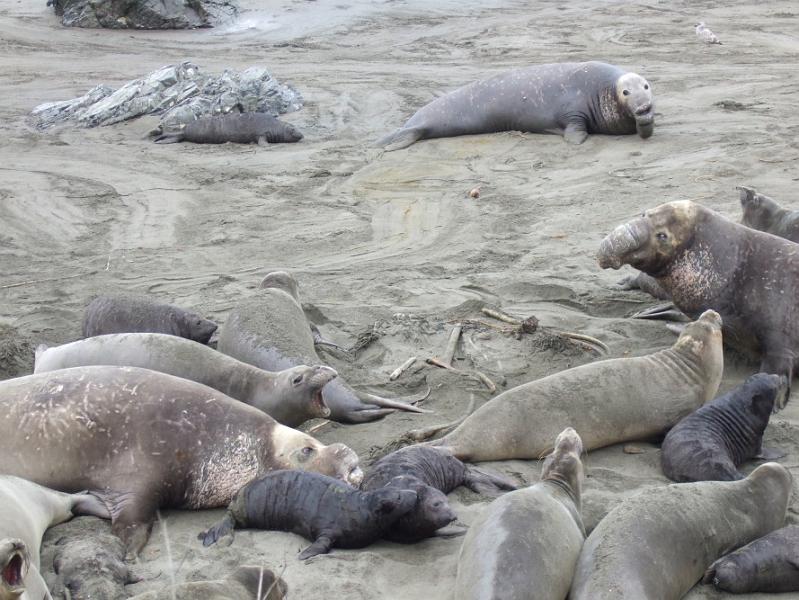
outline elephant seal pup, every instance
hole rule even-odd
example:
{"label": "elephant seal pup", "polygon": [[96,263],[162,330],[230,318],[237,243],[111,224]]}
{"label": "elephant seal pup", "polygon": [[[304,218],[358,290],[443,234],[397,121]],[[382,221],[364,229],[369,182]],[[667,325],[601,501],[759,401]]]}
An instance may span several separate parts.
{"label": "elephant seal pup", "polygon": [[621,442],[645,439],[663,432],[700,406],[714,397],[721,379],[723,363],[720,317],[713,311],[707,311],[697,321],[690,323],[672,347],[646,356],[604,360],[569,369],[507,390],[487,402],[444,437],[428,443],[446,448],[459,459],[472,462],[513,459],[537,459],[551,450],[553,438],[568,425],[579,433],[586,451]]}
{"label": "elephant seal pup", "polygon": [[[300,304],[297,281],[288,273],[279,271],[270,273],[265,277],[255,298],[241,304],[232,311],[220,331],[218,350],[239,360],[269,371],[278,371],[302,364],[322,364],[315,350],[313,334]],[[345,423],[362,423],[382,418],[398,409],[413,412],[425,412],[421,409],[400,401],[383,398],[369,394],[361,394],[364,400],[339,376],[322,390],[323,399],[330,410],[330,419]]]}
{"label": "elephant seal pup", "polygon": [[359,491],[342,482],[326,476],[293,470],[285,470],[268,474],[252,481],[243,487],[231,502],[226,516],[221,522],[198,536],[207,547],[223,537],[232,536],[234,528],[252,528],[293,532],[314,542],[297,557],[302,560],[329,552],[333,547],[348,548],[362,548],[378,540],[397,518],[411,510],[417,501],[416,492],[385,487],[372,492]]}
{"label": "elephant seal pup", "polygon": [[89,490],[106,504],[112,517],[112,531],[124,541],[130,554],[136,554],[146,542],[158,507],[196,509],[226,506],[239,488],[252,479],[275,469],[296,468],[328,474],[360,485],[362,475],[356,454],[341,443],[325,446],[308,435],[281,425],[264,413],[198,383],[146,369],[106,366],[87,366],[42,373],[0,382],[0,451],[5,471],[66,492]]}
{"label": "elephant seal pup", "polygon": [[761,373],[749,377],[742,385],[710,402],[683,419],[666,435],[661,448],[661,464],[664,474],[673,481],[682,482],[713,480],[730,481],[745,478],[736,468],[745,461],[763,455],[762,438],[777,397],[785,383],[783,377]]}
{"label": "elephant seal pup", "polygon": [[793,485],[790,473],[778,463],[767,463],[758,467],[744,480],[729,482],[705,482],[674,484],[645,490],[619,504],[599,523],[586,540],[579,558],[569,600],[679,600],[701,579],[706,568],[722,555],[782,526]]}
{"label": "elephant seal pup", "polygon": [[[165,144],[184,142],[189,142],[203,144],[223,144],[228,142],[243,144],[257,143],[261,145],[268,143],[292,143],[300,141],[304,137],[294,126],[265,113],[235,113],[201,118],[186,124],[181,131],[172,133],[163,133],[154,138],[154,143]],[[154,133],[160,133],[157,129]]]}
{"label": "elephant seal pup", "polygon": [[310,419],[328,417],[330,412],[322,397],[322,388],[338,375],[331,367],[299,365],[276,373],[263,370],[216,351],[204,345],[171,335],[152,333],[128,333],[97,336],[51,348],[41,346],[37,349],[34,373],[38,373],[79,366],[110,365],[146,368],[198,382],[213,388],[230,397],[255,407],[271,416],[280,423],[293,428]]}
{"label": "elephant seal pup", "polygon": [[163,333],[186,338],[206,345],[217,328],[217,324],[198,315],[175,306],[158,302],[149,298],[136,296],[116,295],[118,296],[100,296],[93,299],[85,309],[82,326],[82,337],[91,337],[105,334],[139,332]]}
{"label": "elephant seal pup", "polygon": [[[754,351],[761,355],[760,372],[784,375],[790,384],[799,354],[799,304],[796,300],[799,289],[799,245],[735,223],[707,208],[689,201],[678,201],[661,205],[618,227],[602,241],[598,255],[599,267],[619,269],[625,263],[653,277],[670,296],[675,306],[692,318],[707,309],[717,310],[723,319],[725,341],[745,352]],[[788,395],[777,404],[782,408]]]}
{"label": "elephant seal pup", "polygon": [[743,213],[741,223],[746,226],[761,231],[795,242],[799,242],[799,211],[791,211],[783,208],[770,197],[758,193],[753,188],[738,186]]}
{"label": "elephant seal pup", "polygon": [[702,582],[708,584],[712,583],[717,589],[733,593],[752,593],[757,592],[778,593],[799,591],[799,566],[797,562],[797,552],[799,548],[799,526],[793,525],[776,530],[719,559],[708,568]]}
{"label": "elephant seal pup", "polygon": [[583,444],[574,429],[568,427],[556,437],[554,451],[545,459],[540,482],[532,486],[511,492],[492,502],[469,529],[460,551],[454,598],[467,600],[564,600],[568,594],[574,570],[586,535],[580,513],[583,468],[580,459]]}
{"label": "elephant seal pup", "polygon": [[[39,571],[41,541],[46,529],[80,514],[109,518],[110,514],[97,498],[87,493],[64,494],[11,475],[0,475],[0,598],[10,600],[18,597],[35,599],[50,598],[50,594]],[[4,470],[8,470],[12,458],[4,454]]]}
{"label": "elephant seal pup", "polygon": [[224,579],[215,581],[204,581],[185,583],[171,586],[157,592],[148,592],[134,596],[129,600],[282,600],[287,597],[288,587],[282,578],[276,576],[272,570],[253,566],[240,566]]}
{"label": "elephant seal pup", "polygon": [[377,142],[389,151],[404,148],[421,139],[425,139],[507,131],[562,134],[569,143],[581,144],[589,134],[637,134],[644,139],[650,137],[654,129],[654,108],[652,92],[646,79],[610,64],[592,61],[580,63],[560,63],[537,65],[509,71],[464,86],[431,102],[418,111],[399,129]]}

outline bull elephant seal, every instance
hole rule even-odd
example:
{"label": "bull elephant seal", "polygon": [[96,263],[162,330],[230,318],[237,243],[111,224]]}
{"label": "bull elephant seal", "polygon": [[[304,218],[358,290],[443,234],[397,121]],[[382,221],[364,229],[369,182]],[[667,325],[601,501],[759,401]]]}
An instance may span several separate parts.
{"label": "bull elephant seal", "polygon": [[[64,494],[11,475],[0,475],[0,598],[11,600],[19,597],[39,600],[51,597],[39,571],[40,565],[40,548],[43,535],[49,527],[68,520],[76,515],[91,515],[109,519],[109,512],[97,498],[87,493]],[[3,470],[9,470],[5,464]]]}
{"label": "bull elephant seal", "polygon": [[799,211],[791,211],[783,208],[770,197],[757,193],[755,189],[743,186],[738,186],[741,206],[743,210],[741,223],[751,228],[784,238],[794,242],[799,242]]}
{"label": "bull elephant seal", "polygon": [[707,311],[697,321],[690,323],[672,347],[646,356],[604,360],[569,369],[507,390],[484,404],[447,435],[430,443],[448,449],[455,457],[472,462],[513,459],[536,459],[551,450],[553,439],[567,426],[575,427],[587,451],[620,442],[644,439],[661,433],[714,397],[721,379],[723,363],[720,317],[713,311]]}
{"label": "bull elephant seal", "polygon": [[154,143],[165,144],[183,142],[189,142],[203,144],[221,144],[229,142],[242,144],[257,143],[261,145],[268,143],[292,143],[300,141],[304,136],[292,125],[279,120],[269,114],[248,112],[250,113],[237,113],[201,118],[186,124],[181,131],[172,133],[163,133],[154,138]]}
{"label": "bull elephant seal", "polygon": [[[218,350],[239,360],[269,371],[278,371],[302,364],[322,364],[314,345],[314,336],[301,306],[298,282],[288,273],[279,271],[270,273],[265,277],[255,298],[242,303],[232,311],[220,331]],[[368,394],[361,394],[365,401],[339,376],[323,389],[323,398],[330,411],[330,419],[346,423],[361,423],[382,418],[397,409],[415,412],[425,412],[409,404]]]}
{"label": "bull elephant seal", "polygon": [[136,554],[146,542],[158,507],[197,509],[225,506],[240,487],[255,477],[276,469],[296,468],[328,474],[358,485],[363,477],[356,454],[342,444],[325,446],[308,435],[281,425],[264,413],[198,383],[146,369],[123,367],[89,366],[42,373],[0,382],[0,452],[7,472],[68,493],[87,489],[104,501],[112,517],[112,531],[122,539],[131,554]]}
{"label": "bull elephant seal", "polygon": [[265,412],[284,425],[295,427],[310,419],[328,417],[330,412],[322,397],[322,389],[338,375],[331,367],[299,365],[276,373],[263,370],[235,359],[196,342],[170,335],[149,333],[129,333],[98,336],[51,348],[41,346],[37,349],[34,373],[38,373],[79,366],[110,365],[146,368],[201,383]]}
{"label": "bull elephant seal", "polygon": [[766,463],[753,471],[746,479],[732,482],[705,482],[674,484],[645,490],[619,504],[599,523],[586,540],[579,558],[569,598],[575,600],[679,600],[701,579],[706,568],[723,554],[782,526],[793,485],[790,473],[778,463]]}
{"label": "bull elephant seal", "polygon": [[431,102],[415,113],[403,127],[377,142],[390,151],[406,147],[421,139],[425,139],[515,130],[525,132],[562,134],[569,143],[581,144],[589,134],[637,134],[644,139],[650,137],[654,129],[654,108],[652,92],[646,79],[610,64],[592,61],[581,63],[559,63],[539,65],[509,71],[464,86]]}
{"label": "bull elephant seal", "polygon": [[148,592],[134,596],[129,600],[282,600],[287,597],[288,587],[282,578],[276,576],[272,570],[254,566],[240,566],[224,579],[215,581],[202,581],[186,583],[171,586],[158,592]]}
{"label": "bull elephant seal", "polygon": [[460,551],[454,598],[466,600],[564,600],[568,594],[574,570],[586,535],[580,513],[583,468],[580,459],[583,444],[574,429],[568,428],[557,436],[553,452],[545,459],[540,482],[535,485],[509,493],[492,502],[468,531]]}
{"label": "bull elephant seal", "polygon": [[[799,245],[735,223],[707,208],[690,201],[678,201],[661,205],[618,227],[602,241],[598,255],[599,267],[617,269],[626,263],[653,277],[670,296],[676,307],[692,318],[707,309],[717,310],[723,319],[725,341],[745,351],[755,351],[761,355],[760,371],[785,376],[790,384],[799,354],[799,305],[796,300],[799,283]],[[787,396],[778,403],[781,409]]]}
{"label": "bull elephant seal", "polygon": [[701,407],[695,412],[681,420],[666,436],[661,447],[661,464],[665,475],[675,482],[682,482],[711,480],[728,481],[744,479],[737,467],[747,460],[763,455],[762,439],[777,397],[785,383],[780,376],[761,373],[749,377],[742,385]]}
{"label": "bull elephant seal", "polygon": [[288,470],[268,474],[250,482],[238,492],[228,508],[227,514],[221,522],[199,536],[205,546],[216,543],[220,538],[232,536],[234,528],[254,528],[292,532],[313,541],[312,545],[299,554],[298,559],[304,560],[320,554],[328,553],[332,547],[349,548],[362,548],[378,540],[395,520],[413,508],[417,501],[416,492],[385,487],[372,492],[359,491],[338,480],[317,474]]}
{"label": "bull elephant seal", "polygon": [[163,333],[186,338],[206,345],[217,328],[217,324],[194,313],[172,305],[161,303],[145,297],[122,295],[100,296],[93,299],[85,309],[82,326],[82,337],[91,337],[105,334],[137,332]]}
{"label": "bull elephant seal", "polygon": [[793,525],[776,530],[719,559],[708,568],[703,579],[703,583],[712,584],[719,590],[735,593],[752,593],[757,592],[778,593],[799,591],[799,564],[797,564],[797,548],[799,548],[799,526]]}

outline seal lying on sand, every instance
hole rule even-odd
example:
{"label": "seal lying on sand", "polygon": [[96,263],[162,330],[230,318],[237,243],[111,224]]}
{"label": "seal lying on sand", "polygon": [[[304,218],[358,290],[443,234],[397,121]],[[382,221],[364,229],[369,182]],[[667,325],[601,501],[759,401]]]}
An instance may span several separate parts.
{"label": "seal lying on sand", "polygon": [[794,242],[799,242],[799,211],[791,211],[783,208],[771,198],[756,192],[753,188],[738,186],[740,194],[740,201],[743,211],[741,223],[751,228],[784,238]]}
{"label": "seal lying on sand", "polygon": [[281,577],[276,576],[272,570],[253,566],[240,566],[224,579],[216,581],[203,581],[179,584],[171,586],[158,592],[149,592],[134,596],[129,600],[282,600],[287,597],[288,587]]}
{"label": "seal lying on sand", "polygon": [[[762,439],[776,399],[785,383],[783,377],[761,373],[749,377],[742,385],[710,402],[682,420],[666,435],[661,448],[661,464],[665,475],[674,481],[683,482],[711,480],[730,481],[745,478],[736,468],[745,461],[759,456],[765,457],[762,448]],[[773,459],[776,455],[767,455]]]}
{"label": "seal lying on sand", "polygon": [[[163,133],[154,138],[154,143],[165,144],[184,142],[189,142],[203,144],[221,144],[229,142],[242,144],[257,143],[261,145],[268,143],[293,143],[299,141],[304,137],[293,125],[283,122],[268,114],[248,112],[249,113],[233,113],[210,117],[204,117],[188,123],[181,131],[173,133]],[[154,134],[161,133],[157,129]]]}
{"label": "seal lying on sand", "polygon": [[568,593],[574,571],[585,537],[580,509],[583,469],[580,459],[583,444],[574,429],[568,428],[557,436],[553,452],[545,459],[540,482],[535,485],[509,493],[492,502],[469,529],[460,551],[454,598],[466,600],[564,600]]}
{"label": "seal lying on sand", "polygon": [[301,365],[275,373],[263,370],[235,359],[196,342],[165,334],[143,333],[128,333],[98,336],[51,348],[38,346],[36,356],[35,373],[80,366],[107,365],[138,367],[154,370],[201,383],[265,412],[284,425],[295,427],[310,419],[329,416],[330,412],[322,397],[322,388],[338,375],[331,367]]}
{"label": "seal lying on sand", "polygon": [[[239,360],[269,371],[278,371],[302,364],[322,364],[316,353],[313,334],[300,304],[297,281],[288,273],[279,271],[269,274],[265,277],[255,298],[241,304],[233,310],[221,329],[218,345],[218,350]],[[391,400],[370,394],[361,394],[365,402],[339,377],[326,385],[322,392],[323,398],[330,411],[330,419],[346,423],[363,423],[381,418],[397,409],[414,412],[426,412],[421,409],[397,400]]]}
{"label": "seal lying on sand", "polygon": [[362,548],[380,539],[395,520],[413,508],[417,501],[416,492],[385,487],[372,492],[358,491],[339,481],[322,475],[290,470],[272,473],[251,481],[238,492],[228,508],[227,514],[221,522],[199,536],[205,546],[211,545],[224,536],[232,536],[234,528],[254,528],[292,532],[315,542],[297,557],[302,560],[329,552],[331,548]]}
{"label": "seal lying on sand", "polygon": [[150,370],[124,367],[94,366],[60,370],[0,382],[0,449],[5,471],[63,491],[89,490],[105,503],[111,515],[113,532],[121,537],[130,552],[136,554],[146,542],[158,507],[197,509],[225,506],[243,484],[271,470],[290,468],[318,471],[359,485],[363,476],[354,452],[340,443],[326,446],[306,434],[284,426],[262,412],[197,383]]}
{"label": "seal lying on sand", "polygon": [[[746,351],[757,351],[762,357],[759,371],[785,376],[790,384],[799,355],[799,304],[796,300],[799,293],[799,245],[735,223],[707,208],[689,201],[679,201],[661,205],[618,227],[602,241],[598,255],[599,267],[617,269],[626,263],[653,277],[671,297],[676,307],[692,318],[707,309],[717,310],[723,318],[725,341]],[[781,409],[787,397],[778,403]]]}
{"label": "seal lying on sand", "polygon": [[649,83],[641,76],[605,63],[604,62],[562,63],[538,65],[504,72],[487,79],[471,83],[433,101],[415,113],[404,126],[377,142],[389,151],[404,148],[421,139],[425,139],[515,130],[525,132],[562,134],[569,143],[581,144],[589,134],[637,134],[644,138],[651,137],[654,127],[654,104]]}
{"label": "seal lying on sand", "polygon": [[702,582],[708,584],[712,583],[717,589],[734,593],[747,593],[762,592],[775,593],[799,591],[799,567],[797,555],[799,548],[799,526],[793,525],[776,530],[717,560],[708,568]]}
{"label": "seal lying on sand", "polygon": [[757,468],[745,480],[730,482],[704,482],[679,484],[647,489],[624,501],[610,512],[589,535],[580,554],[569,599],[576,600],[679,600],[701,579],[706,568],[723,554],[782,526],[792,488],[792,477],[786,469],[777,463],[767,463]]}
{"label": "seal lying on sand", "polygon": [[217,328],[215,323],[196,314],[175,306],[162,303],[144,297],[119,295],[117,296],[100,296],[93,299],[85,309],[82,327],[82,337],[91,337],[105,334],[137,332],[163,333],[186,338],[206,345]]}
{"label": "seal lying on sand", "polygon": [[586,364],[507,390],[484,404],[447,435],[430,443],[447,449],[456,457],[471,462],[512,459],[537,459],[552,449],[552,439],[567,426],[573,426],[582,439],[585,449],[589,450],[621,442],[644,439],[661,433],[714,397],[721,379],[723,363],[720,317],[713,311],[706,311],[698,320],[690,324],[672,347],[646,356],[612,359]]}
{"label": "seal lying on sand", "polygon": [[[41,539],[47,528],[81,514],[109,518],[109,512],[95,496],[84,493],[70,495],[48,489],[24,479],[8,475],[0,475],[0,598],[11,600],[20,597],[34,599],[51,598],[39,571]],[[4,453],[4,470],[8,471],[13,458]]]}

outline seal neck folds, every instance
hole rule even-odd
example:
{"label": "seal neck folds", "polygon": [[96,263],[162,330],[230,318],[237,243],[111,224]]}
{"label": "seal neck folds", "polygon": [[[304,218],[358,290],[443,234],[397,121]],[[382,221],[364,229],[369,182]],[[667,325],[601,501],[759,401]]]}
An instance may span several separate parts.
{"label": "seal neck folds", "polygon": [[617,97],[616,88],[613,86],[604,87],[595,100],[591,104],[591,122],[596,124],[597,132],[609,134],[616,134],[623,135],[636,133],[636,126],[635,119],[625,111],[619,103]]}

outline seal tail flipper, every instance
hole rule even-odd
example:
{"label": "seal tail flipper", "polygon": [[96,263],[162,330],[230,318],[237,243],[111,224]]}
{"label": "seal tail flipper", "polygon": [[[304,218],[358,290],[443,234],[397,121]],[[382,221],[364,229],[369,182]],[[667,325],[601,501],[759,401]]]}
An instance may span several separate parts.
{"label": "seal tail flipper", "polygon": [[[454,421],[447,423],[409,431],[404,436],[416,442],[423,442],[437,435],[445,435],[451,432],[467,419],[473,413],[477,399],[472,395],[465,414]],[[438,445],[439,439],[432,442],[427,442],[431,445]]]}
{"label": "seal tail flipper", "polygon": [[351,424],[359,424],[371,422],[381,419],[395,412],[395,409],[376,408],[372,409],[367,408],[363,410],[352,410],[344,414],[341,420],[344,422]]}
{"label": "seal tail flipper", "polygon": [[148,540],[152,529],[158,506],[155,497],[149,497],[146,493],[135,491],[120,492],[112,491],[91,491],[106,507],[112,522],[112,532],[120,538],[125,545],[127,558],[136,558]]}
{"label": "seal tail flipper", "polygon": [[94,516],[105,519],[111,519],[112,515],[106,504],[96,495],[89,492],[83,492],[72,494],[73,505],[71,511],[74,516]]}
{"label": "seal tail flipper", "polygon": [[420,128],[401,128],[382,138],[376,142],[376,146],[381,147],[388,152],[398,150],[409,146],[421,139],[425,131]]}
{"label": "seal tail flipper", "polygon": [[42,343],[37,346],[35,350],[35,363],[38,363],[42,355],[49,347],[45,344]]}
{"label": "seal tail flipper", "polygon": [[319,554],[325,554],[329,552],[332,546],[332,541],[329,537],[322,535],[316,539],[316,541],[299,554],[298,559],[305,560],[310,558]]}
{"label": "seal tail flipper", "polygon": [[755,458],[759,460],[772,461],[785,457],[786,453],[782,451],[775,449],[761,447],[760,451]]}
{"label": "seal tail flipper", "polygon": [[717,566],[724,558],[724,556],[710,565],[705,572],[702,579],[702,584],[708,585],[714,583],[716,572]]}
{"label": "seal tail flipper", "polygon": [[432,390],[429,387],[426,391],[414,396],[405,397],[394,399],[386,398],[365,392],[359,392],[361,399],[382,408],[388,408],[418,413],[430,413],[431,411],[414,406],[417,403],[427,398]]}
{"label": "seal tail flipper", "polygon": [[228,545],[232,542],[234,535],[235,521],[231,514],[227,514],[220,522],[204,532],[198,533],[198,539],[202,541],[205,548],[224,539],[226,541],[221,545]]}
{"label": "seal tail flipper", "polygon": [[179,143],[183,141],[185,136],[180,133],[176,134],[163,134],[158,136],[153,139],[154,143],[161,144],[166,144]]}
{"label": "seal tail flipper", "polygon": [[692,320],[681,311],[672,303],[663,303],[634,313],[631,318],[640,319],[667,320],[681,322],[687,322]]}
{"label": "seal tail flipper", "polygon": [[510,491],[518,489],[518,485],[509,479],[496,474],[490,473],[467,465],[467,479],[463,482],[467,487],[477,493],[481,493],[487,495],[496,495],[502,491]]}

